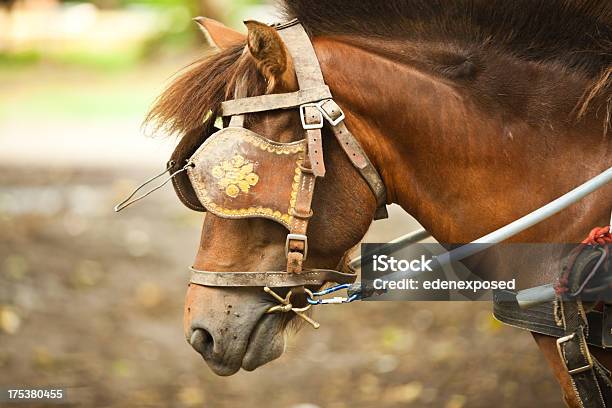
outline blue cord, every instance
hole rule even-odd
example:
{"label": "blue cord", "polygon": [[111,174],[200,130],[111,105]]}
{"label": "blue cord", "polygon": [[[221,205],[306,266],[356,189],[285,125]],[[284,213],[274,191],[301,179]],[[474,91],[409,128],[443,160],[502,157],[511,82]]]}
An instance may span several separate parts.
{"label": "blue cord", "polygon": [[[360,299],[361,297],[359,293],[356,293],[347,298],[343,298],[340,302],[336,300],[332,302],[332,299],[315,299],[307,296],[307,302],[312,305],[328,304],[349,303]],[[340,284],[311,294],[315,297],[323,296],[331,293],[350,288],[352,284]]]}
{"label": "blue cord", "polygon": [[314,292],[312,296],[321,296],[341,290],[346,289],[347,289],[352,285],[348,284],[342,284],[340,285],[336,285],[318,292]]}

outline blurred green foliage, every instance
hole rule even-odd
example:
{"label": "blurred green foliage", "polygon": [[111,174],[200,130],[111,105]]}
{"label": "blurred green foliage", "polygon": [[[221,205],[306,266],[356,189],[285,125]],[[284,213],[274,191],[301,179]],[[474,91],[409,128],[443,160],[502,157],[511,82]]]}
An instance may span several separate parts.
{"label": "blurred green foliage", "polygon": [[36,51],[32,50],[24,51],[6,53],[0,52],[0,67],[9,69],[14,68],[19,68],[24,66],[31,65],[40,61],[41,57],[40,53]]}
{"label": "blurred green foliage", "polygon": [[[173,7],[179,5],[181,5],[196,9],[199,2],[196,0],[95,0],[91,1],[83,1],[85,2],[94,4],[99,7],[105,9],[115,9],[127,7],[135,5],[140,5],[164,8],[165,7]],[[66,1],[66,3],[76,3],[78,2]]]}
{"label": "blurred green foliage", "polygon": [[27,66],[47,63],[81,67],[87,69],[109,71],[130,69],[140,63],[155,59],[160,56],[165,56],[188,52],[202,45],[203,38],[191,20],[194,16],[205,15],[222,21],[228,25],[240,26],[245,8],[269,2],[265,0],[111,0],[94,0],[85,2],[68,1],[63,3],[68,7],[84,3],[94,4],[99,10],[126,11],[145,11],[157,16],[159,21],[158,28],[140,41],[120,44],[120,49],[90,46],[86,44],[70,45],[60,49],[37,44],[30,47],[14,48],[0,47],[0,70],[22,69]]}

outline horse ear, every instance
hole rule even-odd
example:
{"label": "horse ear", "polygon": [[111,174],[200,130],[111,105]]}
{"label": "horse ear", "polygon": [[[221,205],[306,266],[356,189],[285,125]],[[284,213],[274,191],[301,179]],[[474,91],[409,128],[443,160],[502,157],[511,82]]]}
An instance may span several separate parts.
{"label": "horse ear", "polygon": [[244,22],[248,30],[247,39],[247,43],[250,54],[254,59],[257,67],[261,74],[267,79],[268,85],[267,92],[279,91],[281,87],[285,91],[293,90],[297,88],[297,84],[290,55],[276,29],[260,22],[250,20]]}
{"label": "horse ear", "polygon": [[225,49],[238,44],[244,43],[245,39],[245,35],[234,30],[215,20],[201,16],[193,19],[198,25],[201,30],[204,34],[209,44],[214,47],[221,49]]}

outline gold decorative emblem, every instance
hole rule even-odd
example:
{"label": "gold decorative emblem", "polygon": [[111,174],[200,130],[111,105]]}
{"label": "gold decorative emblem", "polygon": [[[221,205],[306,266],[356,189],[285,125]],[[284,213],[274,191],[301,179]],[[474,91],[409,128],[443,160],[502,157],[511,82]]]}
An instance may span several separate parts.
{"label": "gold decorative emblem", "polygon": [[256,185],[259,180],[259,176],[254,171],[254,164],[240,155],[235,155],[230,159],[222,161],[219,165],[214,166],[212,170],[212,175],[218,180],[217,184],[220,190],[224,190],[226,195],[232,198],[236,198],[241,191],[247,193],[251,187]]}

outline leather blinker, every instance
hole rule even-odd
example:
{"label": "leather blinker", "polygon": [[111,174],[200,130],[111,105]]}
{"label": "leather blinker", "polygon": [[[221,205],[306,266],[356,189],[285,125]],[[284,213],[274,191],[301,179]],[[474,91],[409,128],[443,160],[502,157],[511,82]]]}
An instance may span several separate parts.
{"label": "leather blinker", "polygon": [[247,129],[239,127],[228,127],[210,136],[190,158],[187,172],[190,182],[199,201],[209,212],[224,218],[237,218],[262,217],[277,221],[289,229],[295,211],[296,201],[302,175],[301,168],[306,150],[306,141],[302,140],[290,143],[281,143],[269,140]]}
{"label": "leather blinker", "polygon": [[[182,138],[174,150],[169,161],[170,166],[169,170],[171,174],[176,172],[184,166],[199,147],[212,135],[220,130],[212,124],[203,130],[195,130]],[[189,209],[202,212],[206,211],[206,208],[202,205],[197,196],[190,181],[188,175],[184,172],[176,174],[172,179],[172,184],[176,194],[180,201]]]}

